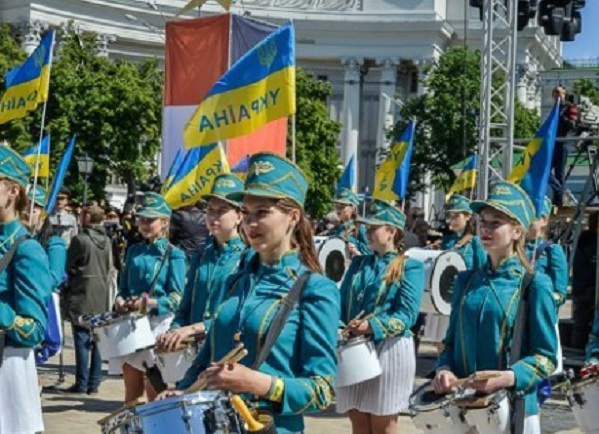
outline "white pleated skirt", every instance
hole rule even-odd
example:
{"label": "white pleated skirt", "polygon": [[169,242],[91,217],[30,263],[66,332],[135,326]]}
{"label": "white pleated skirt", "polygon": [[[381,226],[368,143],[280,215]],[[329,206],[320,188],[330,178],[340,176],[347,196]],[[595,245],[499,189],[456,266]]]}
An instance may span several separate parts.
{"label": "white pleated skirt", "polygon": [[356,385],[337,388],[337,413],[345,413],[352,409],[379,416],[395,415],[407,409],[409,405],[409,398],[412,393],[416,369],[416,363],[413,337],[396,337],[385,340],[377,346],[377,350],[382,371],[380,376]]}
{"label": "white pleated skirt", "polygon": [[[145,350],[139,351],[119,359],[122,360],[121,364],[126,363],[140,371],[145,372],[144,361],[149,368],[155,365],[155,358],[154,351],[151,349]],[[174,313],[169,313],[164,315],[150,317],[150,324],[154,338],[168,331],[174,318]],[[115,366],[114,362],[112,368],[114,372]],[[109,371],[111,367],[109,361]]]}
{"label": "white pleated skirt", "polygon": [[33,349],[27,348],[6,347],[4,351],[3,362],[0,368],[0,434],[32,434],[44,430],[37,374]]}

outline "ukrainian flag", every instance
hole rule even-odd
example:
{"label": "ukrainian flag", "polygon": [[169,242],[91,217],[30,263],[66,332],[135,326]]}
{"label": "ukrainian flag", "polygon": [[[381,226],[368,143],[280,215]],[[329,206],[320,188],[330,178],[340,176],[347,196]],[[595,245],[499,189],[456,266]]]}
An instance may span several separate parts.
{"label": "ukrainian flag", "polygon": [[216,176],[222,173],[229,173],[230,169],[223,148],[218,144],[215,143],[209,146],[197,148],[188,151],[174,178],[164,196],[165,200],[175,209],[192,204],[199,201],[202,195],[210,194],[213,182]]}
{"label": "ukrainian flag", "polygon": [[200,104],[186,126],[184,133],[184,144],[187,149],[199,146],[207,146],[216,141],[238,137],[251,133],[267,123],[296,112],[295,87],[295,51],[294,28],[292,23],[287,23],[272,33],[237,61],[217,82]]}
{"label": "ukrainian flag", "polygon": [[355,193],[357,192],[356,183],[356,166],[355,157],[356,156],[352,155],[337,185],[336,192],[342,189],[346,189],[351,191]]}
{"label": "ukrainian flag", "polygon": [[57,196],[61,189],[74,152],[76,141],[76,136],[73,136],[70,141],[62,156],[57,170],[52,182],[52,184],[46,205],[46,211],[49,215],[52,213],[56,203]]}
{"label": "ukrainian flag", "polygon": [[536,216],[540,217],[543,212],[544,201],[550,176],[552,160],[560,112],[560,105],[558,101],[534,138],[528,144],[520,160],[514,167],[508,179],[508,181],[518,184],[526,191],[533,201],[536,211]]}
{"label": "ukrainian flag", "polygon": [[449,190],[446,196],[446,200],[454,194],[465,190],[472,189],[476,186],[477,172],[477,155],[473,154],[468,162],[464,167],[460,175],[456,179],[452,186]]}
{"label": "ukrainian flag", "polygon": [[413,143],[415,128],[415,122],[411,120],[401,135],[397,137],[386,160],[381,164],[375,175],[375,184],[373,197],[391,202],[402,200],[406,197],[410,166],[413,148]]}
{"label": "ukrainian flag", "polygon": [[249,155],[239,160],[239,161],[236,165],[231,168],[231,172],[235,174],[237,176],[243,181],[246,179],[249,166],[249,161],[250,157]]}
{"label": "ukrainian flag", "polygon": [[0,102],[0,124],[25,116],[27,112],[35,109],[39,103],[45,102],[48,97],[50,70],[52,58],[52,50],[54,41],[55,31],[50,31],[43,39],[40,44],[22,65],[8,72],[5,77],[6,85],[7,89]]}
{"label": "ukrainian flag", "polygon": [[183,150],[179,148],[170,167],[162,187],[162,193],[167,192],[179,168],[183,161],[184,157]]}
{"label": "ukrainian flag", "polygon": [[37,175],[39,177],[48,177],[49,173],[50,135],[46,135],[42,140],[40,144],[29,148],[23,153],[24,160],[29,164],[32,169],[32,173],[35,174],[36,163],[38,162],[38,152],[39,154],[39,159]]}

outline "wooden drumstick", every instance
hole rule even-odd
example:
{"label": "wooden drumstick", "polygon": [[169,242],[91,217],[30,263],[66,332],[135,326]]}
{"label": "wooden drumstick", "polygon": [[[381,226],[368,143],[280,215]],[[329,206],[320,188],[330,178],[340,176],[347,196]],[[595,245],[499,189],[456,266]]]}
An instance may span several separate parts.
{"label": "wooden drumstick", "polygon": [[348,325],[343,328],[341,333],[346,336],[348,332],[350,327],[357,321],[359,321],[365,313],[364,309],[363,311],[362,309],[354,318],[349,321]]}
{"label": "wooden drumstick", "polygon": [[233,395],[230,400],[232,405],[239,414],[243,420],[247,423],[249,432],[258,432],[264,429],[265,425],[256,420],[245,403],[239,395]]}
{"label": "wooden drumstick", "polygon": [[[236,363],[242,359],[248,354],[247,350],[243,348],[243,343],[240,343],[235,347],[216,363],[217,365],[221,365],[225,363]],[[200,377],[189,387],[185,390],[184,394],[193,393],[205,389],[207,385],[207,379],[205,375],[200,375]]]}
{"label": "wooden drumstick", "polygon": [[[482,381],[494,378],[498,378],[500,375],[500,373],[496,373],[478,374],[475,373],[468,377],[460,379],[453,380],[450,384],[450,388],[455,388],[460,387],[470,382],[475,381]],[[432,385],[426,391],[435,391]]]}

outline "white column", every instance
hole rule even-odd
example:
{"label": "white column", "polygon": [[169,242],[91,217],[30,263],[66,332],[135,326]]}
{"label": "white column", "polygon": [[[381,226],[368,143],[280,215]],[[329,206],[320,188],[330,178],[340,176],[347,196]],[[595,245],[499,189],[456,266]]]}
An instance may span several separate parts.
{"label": "white column", "polygon": [[414,65],[418,68],[418,83],[417,96],[421,96],[427,93],[427,89],[424,83],[429,70],[433,65],[436,59],[435,57],[426,58],[413,61]]}
{"label": "white column", "polygon": [[390,141],[387,137],[388,132],[393,128],[395,120],[395,100],[397,73],[397,68],[400,60],[391,58],[384,58],[382,59],[377,59],[377,64],[381,66],[381,76],[379,100],[379,109],[377,139],[377,149],[376,164],[380,164],[390,146]]}
{"label": "white column", "polygon": [[99,57],[103,57],[108,58],[109,54],[108,48],[109,44],[116,41],[116,36],[112,35],[104,34],[100,34],[96,36],[96,44],[95,55]]}
{"label": "white column", "polygon": [[[361,74],[360,70],[363,63],[363,59],[351,57],[342,59],[342,62],[345,67],[344,88],[344,97],[342,113],[342,123],[343,127],[341,148],[344,167],[347,165],[352,155],[355,155],[356,163],[356,172],[358,172],[359,162],[358,148],[359,138],[360,104],[361,96],[360,87]],[[356,173],[356,180],[359,180],[358,173]]]}
{"label": "white column", "polygon": [[28,54],[26,55],[31,55],[37,47],[41,41],[41,33],[43,29],[42,24],[38,21],[29,21],[22,24],[23,34],[22,49]]}
{"label": "white column", "polygon": [[516,88],[516,96],[518,100],[523,106],[528,107],[528,93],[529,71],[529,66],[526,64],[518,64],[516,72],[517,81]]}

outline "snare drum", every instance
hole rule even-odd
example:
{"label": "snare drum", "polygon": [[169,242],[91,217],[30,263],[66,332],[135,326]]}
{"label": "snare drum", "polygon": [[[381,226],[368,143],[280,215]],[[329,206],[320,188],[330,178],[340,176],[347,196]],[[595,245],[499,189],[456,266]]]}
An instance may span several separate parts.
{"label": "snare drum", "polygon": [[125,315],[110,319],[105,322],[93,327],[93,331],[98,348],[103,359],[110,359],[126,356],[136,352],[153,346],[155,342],[155,338],[147,315],[142,315],[131,313]]}
{"label": "snare drum", "polygon": [[466,424],[475,429],[477,433],[492,434],[510,434],[510,408],[508,394],[504,389],[489,395],[481,396],[476,394],[474,390],[470,389],[466,389],[457,396],[453,396],[452,405],[461,409],[463,418]]}
{"label": "snare drum", "polygon": [[458,252],[452,251],[446,251],[430,250],[418,248],[412,248],[406,251],[407,256],[422,263],[425,271],[425,291],[420,308],[420,312],[437,314],[449,316],[451,309],[451,301],[454,283],[457,273],[466,270],[466,265],[464,259]]}
{"label": "snare drum", "polygon": [[465,423],[461,415],[461,409],[451,405],[447,396],[443,395],[437,395],[432,388],[432,382],[427,382],[413,393],[410,398],[410,407],[414,424],[424,432],[428,434],[465,434],[469,432],[471,427]]}
{"label": "snare drum", "polygon": [[163,381],[170,384],[176,383],[182,379],[187,371],[191,366],[197,355],[199,350],[199,343],[190,343],[183,348],[172,352],[155,350],[155,356],[156,364],[161,372]]}
{"label": "snare drum", "polygon": [[381,375],[382,371],[375,345],[372,341],[362,336],[339,341],[337,348],[338,356],[338,364],[336,382],[336,387],[345,387],[354,385],[377,377]]}
{"label": "snare drum", "polygon": [[582,380],[575,383],[567,390],[567,397],[569,404],[572,408],[576,420],[581,430],[586,434],[599,434],[599,414],[597,410],[599,407],[599,377],[595,376],[588,379]]}
{"label": "snare drum", "polygon": [[335,236],[328,237],[326,236],[315,236],[314,239],[315,246],[319,262],[323,269],[326,276],[335,282],[339,284],[343,278],[346,270],[346,262],[347,258],[346,245],[345,241],[341,237]]}
{"label": "snare drum", "polygon": [[125,424],[128,430],[123,432],[127,433],[162,434],[166,433],[179,434],[240,434],[245,433],[242,422],[238,414],[231,405],[228,396],[222,392],[216,391],[203,391],[195,393],[174,397],[133,408],[133,413]]}

